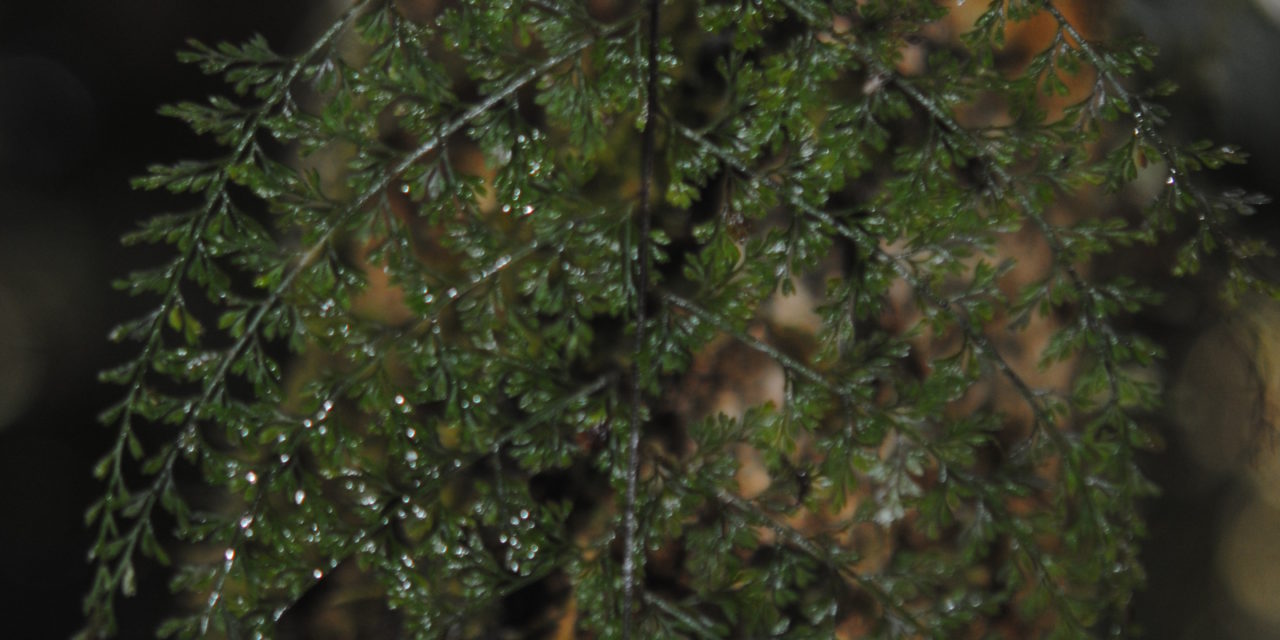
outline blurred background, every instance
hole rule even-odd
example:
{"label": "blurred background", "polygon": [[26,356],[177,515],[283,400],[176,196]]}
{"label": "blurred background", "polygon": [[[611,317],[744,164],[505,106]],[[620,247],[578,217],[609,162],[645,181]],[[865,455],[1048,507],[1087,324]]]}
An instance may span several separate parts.
{"label": "blurred background", "polygon": [[[110,288],[111,280],[159,260],[162,251],[120,247],[117,237],[140,220],[179,205],[163,195],[131,191],[127,182],[153,163],[212,155],[216,150],[177,122],[154,115],[158,105],[220,93],[224,87],[173,57],[188,37],[208,42],[243,39],[259,31],[280,51],[295,51],[322,26],[315,20],[325,3],[302,0],[188,2],[63,0],[59,2],[0,0],[0,619],[6,629],[40,629],[39,637],[67,637],[80,625],[80,600],[92,577],[84,555],[91,542],[81,514],[100,491],[89,470],[112,436],[94,416],[118,397],[118,389],[97,384],[96,372],[130,356],[133,345],[112,345],[104,338],[111,326],[140,312],[144,304]],[[1232,312],[1214,302],[1212,281],[1160,282],[1169,295],[1165,304],[1136,320],[1169,349],[1163,378],[1170,384],[1170,412],[1154,418],[1164,424],[1168,445],[1145,464],[1164,494],[1148,505],[1147,563],[1150,587],[1135,600],[1136,615],[1150,638],[1280,638],[1280,473],[1272,434],[1280,425],[1280,309],[1255,300]],[[1184,90],[1170,102],[1177,137],[1238,143],[1254,155],[1250,165],[1219,173],[1222,183],[1280,195],[1280,47],[1280,0],[1127,0],[1106,4],[1113,33],[1141,31],[1164,50],[1154,75],[1177,80]],[[163,570],[143,569],[140,596],[122,601],[122,638],[148,638],[169,603]],[[1280,245],[1276,204],[1245,222],[1244,233],[1264,235]]]}

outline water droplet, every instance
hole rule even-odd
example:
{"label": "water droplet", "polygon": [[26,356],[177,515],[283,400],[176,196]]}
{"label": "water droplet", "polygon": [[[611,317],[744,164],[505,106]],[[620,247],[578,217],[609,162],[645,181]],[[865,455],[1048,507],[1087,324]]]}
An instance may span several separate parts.
{"label": "water droplet", "polygon": [[258,478],[257,474],[253,471],[248,471],[245,476],[246,481],[250,484],[256,484]]}
{"label": "water droplet", "polygon": [[286,453],[279,454],[279,460],[281,464],[288,464],[291,458],[290,454]]}
{"label": "water droplet", "polygon": [[446,296],[452,299],[456,299],[459,294],[458,289],[451,287],[446,292]]}
{"label": "water droplet", "polygon": [[415,463],[418,459],[418,452],[411,450],[405,454],[405,461],[411,464]]}
{"label": "water droplet", "polygon": [[499,535],[499,542],[504,544],[508,541],[508,536],[504,533]]}
{"label": "water droplet", "polygon": [[319,568],[314,568],[312,572],[312,576],[314,580],[319,580],[324,576],[323,571]]}
{"label": "water droplet", "polygon": [[509,521],[511,525],[516,526],[520,524],[521,519],[515,516],[512,516]]}
{"label": "water droplet", "polygon": [[254,519],[252,515],[245,514],[239,521],[239,526],[243,529],[247,529],[252,523]]}
{"label": "water droplet", "polygon": [[535,208],[531,205],[525,205],[523,211],[523,215],[526,216],[530,215],[535,212]]}
{"label": "water droplet", "polygon": [[521,509],[519,513],[519,518],[522,520],[526,520],[530,517],[530,512],[526,509]]}
{"label": "water droplet", "polygon": [[481,395],[477,394],[474,394],[472,398],[472,403],[477,405],[482,403],[483,399]]}
{"label": "water droplet", "polygon": [[1173,175],[1169,175],[1166,180],[1165,183],[1168,185],[1174,185],[1176,181],[1174,176]]}
{"label": "water droplet", "polygon": [[313,426],[313,422],[312,420],[308,418],[303,420],[302,424],[304,428],[305,429],[309,429]]}
{"label": "water droplet", "polygon": [[236,556],[236,552],[234,548],[227,548],[224,552],[224,559],[229,562],[233,561]]}
{"label": "water droplet", "polygon": [[510,264],[511,260],[511,256],[507,255],[504,255],[497,260],[494,264],[493,269],[495,270],[499,270]]}
{"label": "water droplet", "polygon": [[505,214],[510,214],[512,209],[511,205],[509,204],[504,204],[501,208],[502,213]]}
{"label": "water droplet", "polygon": [[301,489],[295,491],[293,498],[295,504],[300,505],[305,501],[306,497],[306,492]]}
{"label": "water droplet", "polygon": [[416,436],[416,429],[412,427],[408,427],[405,432],[407,438],[413,440]]}
{"label": "water droplet", "polygon": [[397,394],[393,399],[393,402],[398,406],[403,406],[405,403],[405,396]]}
{"label": "water droplet", "polygon": [[408,554],[404,554],[401,559],[403,564],[408,568],[413,568],[415,565],[414,560]]}
{"label": "water droplet", "polygon": [[402,184],[400,189],[401,193],[408,195],[411,191],[411,188],[409,184],[405,183],[406,184]]}

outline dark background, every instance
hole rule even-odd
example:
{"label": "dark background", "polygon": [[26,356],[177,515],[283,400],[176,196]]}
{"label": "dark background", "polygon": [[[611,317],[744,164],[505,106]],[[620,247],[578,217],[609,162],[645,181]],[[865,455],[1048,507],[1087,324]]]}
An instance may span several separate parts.
{"label": "dark background", "polygon": [[[142,304],[111,288],[110,282],[132,269],[156,263],[160,252],[122,248],[116,239],[139,220],[177,205],[163,195],[131,191],[127,183],[149,164],[211,155],[215,150],[177,122],[154,115],[159,105],[224,91],[219,83],[176,61],[173,53],[192,37],[208,42],[242,39],[261,31],[279,51],[295,51],[318,26],[309,16],[323,12],[319,2],[288,1],[0,0],[0,629],[8,637],[67,637],[81,624],[80,601],[92,575],[85,555],[91,541],[81,514],[101,489],[89,471],[112,437],[94,415],[117,398],[119,389],[98,384],[95,372],[126,359],[134,346],[110,344],[104,337],[112,325],[141,311]],[[1166,48],[1161,72],[1177,78],[1187,89],[1174,103],[1179,134],[1240,143],[1255,155],[1255,164],[1227,175],[1234,184],[1277,193],[1274,176],[1280,175],[1280,31],[1250,0],[1130,0],[1120,24],[1138,25]],[[1149,473],[1166,491],[1148,507],[1152,530],[1147,549],[1152,587],[1137,599],[1137,615],[1154,637],[1272,638],[1278,630],[1232,603],[1214,566],[1226,520],[1253,492],[1242,478],[1200,473],[1174,433],[1166,452],[1149,460]],[[163,570],[142,568],[140,596],[122,601],[122,638],[149,638],[157,616],[169,605]],[[1154,333],[1170,344],[1170,371],[1175,371],[1195,334],[1212,322],[1201,313],[1185,318],[1148,318]],[[1274,236],[1274,205],[1249,222],[1245,231]]]}
{"label": "dark background", "polygon": [[[111,281],[161,258],[159,251],[121,247],[117,238],[139,220],[179,205],[170,197],[130,190],[128,181],[150,165],[186,157],[206,157],[217,151],[177,121],[156,115],[157,106],[179,100],[199,100],[224,88],[191,66],[178,64],[174,54],[189,37],[211,42],[242,39],[261,31],[279,50],[292,51],[307,37],[310,13],[322,4],[300,0],[232,0],[175,2],[155,0],[0,1],[0,637],[64,638],[81,625],[80,603],[92,576],[86,557],[91,540],[81,514],[101,489],[89,470],[108,445],[111,431],[97,424],[95,414],[115,400],[120,389],[97,383],[96,371],[127,358],[135,346],[110,344],[104,337],[112,326],[142,310],[140,302],[112,289]],[[168,605],[165,573],[140,566],[140,596],[123,600],[121,638],[152,638],[155,618]]]}

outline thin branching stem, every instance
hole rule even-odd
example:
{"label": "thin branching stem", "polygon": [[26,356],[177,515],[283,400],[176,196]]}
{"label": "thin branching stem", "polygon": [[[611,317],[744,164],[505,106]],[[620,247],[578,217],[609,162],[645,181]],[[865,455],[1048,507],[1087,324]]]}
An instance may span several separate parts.
{"label": "thin branching stem", "polygon": [[792,372],[821,387],[845,401],[852,402],[854,397],[846,390],[833,383],[820,373],[810,367],[770,345],[735,328],[729,320],[691,301],[672,292],[664,290],[660,292],[661,298],[675,306],[684,310],[701,320],[712,324],[722,331],[744,345],[768,356]]}
{"label": "thin branching stem", "polygon": [[[115,558],[115,566],[110,572],[110,588],[106,594],[95,591],[87,605],[91,625],[110,625],[114,588],[125,580],[133,561],[132,556],[145,529],[151,527],[151,513],[161,496],[172,488],[172,468],[181,452],[180,446],[171,445],[158,476],[145,491],[146,497],[127,534],[119,536],[114,513],[103,512],[98,540],[110,538],[122,539],[127,542]],[[151,319],[142,353],[137,360],[124,402],[116,443],[111,453],[112,467],[109,492],[125,492],[121,466],[126,442],[132,437],[134,407],[150,369],[148,365],[154,354],[163,346],[162,329],[166,314],[158,310]],[[226,166],[230,167],[241,160],[253,144],[262,120],[282,102],[287,100],[291,87],[311,59],[329,47],[359,11],[363,2],[356,4],[331,25],[286,73],[277,90],[268,97],[245,126],[245,132],[237,142]],[[181,303],[181,286],[203,244],[199,238],[210,218],[216,214],[227,197],[225,191],[229,178],[228,168],[218,172],[205,191],[206,197],[200,214],[188,223],[194,238],[175,263],[169,286],[158,309],[174,308]],[[198,404],[189,408],[187,425],[182,428],[183,435],[194,429],[198,407],[209,400],[246,341],[242,339],[233,353],[226,355],[217,375],[206,382]],[[100,561],[100,567],[111,560],[104,557]]]}
{"label": "thin branching stem", "polygon": [[640,183],[638,198],[639,234],[637,254],[634,318],[635,354],[632,364],[631,401],[627,453],[622,579],[623,583],[622,618],[622,639],[627,640],[631,637],[637,574],[637,556],[643,561],[643,553],[638,547],[637,490],[640,462],[640,441],[642,429],[642,379],[648,368],[647,319],[646,305],[649,288],[649,260],[652,211],[651,205],[656,157],[656,121],[659,109],[658,95],[659,83],[658,39],[661,0],[649,0],[648,9],[647,50],[644,67],[646,72],[646,101],[642,137]]}
{"label": "thin branching stem", "polygon": [[[186,406],[186,416],[176,442],[196,443],[202,410],[222,388],[232,365],[250,343],[258,338],[257,331],[264,319],[276,306],[302,272],[326,251],[340,229],[386,191],[401,174],[442,145],[446,139],[498,104],[508,99],[524,86],[586,49],[597,38],[589,37],[574,42],[562,52],[525,71],[441,127],[440,132],[404,156],[340,211],[337,217],[320,236],[299,258],[255,310],[245,325],[242,335],[224,352],[216,369],[205,381],[200,397]],[[161,496],[172,489],[175,464],[185,451],[181,445],[171,445],[155,478],[145,491],[146,497],[136,516],[114,570],[112,582],[119,583],[132,560],[132,555],[145,526],[150,526],[153,511]],[[322,50],[340,33],[353,14],[349,14],[334,24],[295,66],[289,77],[292,82],[311,56]],[[249,130],[237,148],[247,148],[257,130]],[[180,278],[175,278],[171,296],[176,296]],[[138,376],[145,375],[146,367],[138,366]],[[224,184],[227,177],[225,171],[219,174]],[[121,441],[128,435],[122,427]],[[287,85],[282,85],[282,91],[288,91]]]}
{"label": "thin branching stem", "polygon": [[[923,67],[900,55],[905,39],[948,10],[928,0],[836,7],[810,0],[633,4],[624,14],[558,3],[477,0],[405,16],[397,3],[360,0],[303,54],[281,57],[264,40],[203,46],[182,57],[229,81],[238,96],[166,108],[226,148],[222,159],[154,168],[136,186],[193,194],[192,210],[151,220],[125,240],[173,244],[172,259],[123,283],[161,303],[112,333],[139,342],[141,356],[102,375],[126,388],[105,416],[115,445],[95,469],[108,491],[88,512],[98,531],[88,636],[114,629],[113,597],[134,591],[136,554],[167,560],[154,531],[157,508],[174,513],[180,538],[221,547],[216,563],[186,556],[174,584],[201,599],[160,631],[184,637],[259,632],[311,614],[298,605],[343,563],[363,582],[354,591],[386,601],[408,635],[526,633],[532,621],[485,615],[528,593],[557,599],[558,633],[764,637],[872,625],[879,635],[923,638],[979,630],[983,619],[1082,636],[1124,623],[1127,598],[1140,581],[1133,543],[1143,524],[1131,511],[1143,490],[1131,407],[1154,402],[1151,387],[1129,369],[1149,360],[1115,323],[1151,296],[1128,277],[1099,282],[1086,266],[1090,257],[1171,231],[1173,213],[1201,208],[1201,240],[1178,255],[1179,267],[1223,244],[1233,260],[1266,249],[1224,240],[1227,217],[1259,201],[1172,183],[1138,223],[1058,223],[1049,208],[1090,182],[1120,190],[1156,152],[1176,175],[1233,161],[1234,148],[1174,147],[1161,135],[1162,109],[1120,83],[1147,52],[1088,43],[1051,1],[994,3],[956,47],[933,47]],[[1000,29],[1043,8],[1051,22],[1021,74],[993,68]],[[993,324],[1012,314],[1010,330],[1037,319],[1054,332],[1039,356],[1068,378],[1040,385],[1020,364],[1039,344],[1007,347]],[[1012,298],[1007,287],[1028,275],[993,253],[1015,227],[1047,246],[1046,271]],[[179,492],[180,460],[192,462],[221,493],[207,518]],[[127,488],[125,456],[144,457],[140,420],[169,425],[175,437],[145,458],[137,492]],[[1133,136],[1100,160],[1089,154],[1118,113],[1139,121]],[[984,114],[1007,98],[1011,125],[969,126],[969,106]],[[212,338],[189,301],[200,292],[221,312]],[[1064,78],[1084,66],[1094,93],[1077,102]],[[294,97],[304,83],[315,92],[305,108]],[[286,366],[273,355],[286,345],[296,357]],[[778,391],[781,408],[756,403]],[[1060,327],[1045,308],[1072,318]],[[768,338],[746,329],[764,321]],[[998,415],[1011,401],[1019,418]]]}
{"label": "thin branching stem", "polygon": [[[967,339],[979,347],[1013,385],[1034,413],[1035,422],[1043,428],[1062,455],[1064,464],[1078,472],[1079,463],[1071,454],[1071,447],[1039,395],[1007,361],[981,330],[960,314],[955,314],[955,319]],[[879,247],[877,241],[860,230],[856,231],[842,224],[829,214],[798,199],[786,196],[787,203],[826,225],[835,233],[859,244],[871,244],[875,256],[888,264],[923,298],[936,308],[944,309],[949,306],[928,287],[916,278],[901,260]],[[702,145],[719,158],[747,177],[755,185],[762,181],[747,167],[730,154],[717,147],[689,128],[677,124],[677,130],[688,139]],[[816,377],[822,386],[838,393],[837,388],[819,374],[788,358],[779,362],[806,378]],[[1053,583],[1042,569],[1043,561],[1033,557],[1032,561],[1037,570],[1038,577],[1050,590],[1055,600],[1066,601],[1058,585]],[[1106,525],[1099,510],[1093,505],[1092,498],[1086,490],[1081,496],[1088,512],[1102,531]],[[712,320],[712,314],[668,293],[667,298],[674,304]],[[738,332],[730,333],[747,345],[777,358],[774,354],[759,348],[758,342]],[[1076,629],[1085,628],[1064,605],[1063,610],[1068,622]],[[732,329],[725,320],[715,322],[722,329]],[[1033,554],[1032,548],[1024,548],[1030,558]]]}
{"label": "thin branching stem", "polygon": [[721,637],[714,632],[712,623],[693,613],[686,611],[677,605],[647,590],[642,593],[642,600],[681,623],[698,637],[713,640]]}
{"label": "thin branching stem", "polygon": [[[952,116],[910,80],[893,70],[884,66],[862,45],[846,37],[843,41],[878,76],[900,90],[925,111],[933,121],[950,133],[966,137],[971,146],[982,153],[992,175],[1000,181],[995,186],[1001,192],[1011,192],[1020,208],[1046,239],[1055,263],[1067,276],[1072,286],[1081,292],[1082,313],[1089,329],[1099,335],[1110,338],[1114,337],[1114,329],[1108,324],[1104,324],[1093,300],[1097,288],[1080,275],[1075,265],[1063,258],[1065,253],[1056,228],[1045,220],[1017,180],[994,158],[988,156],[991,152],[976,134],[958,123]],[[1041,402],[1023,381],[989,344],[985,337],[972,326],[966,332],[979,338],[986,346],[986,351],[997,357],[1000,368],[1012,381],[1036,412],[1038,417],[1037,423],[1043,426],[1065,457],[1068,465],[1076,465],[1067,454],[1068,448],[1063,437],[1041,406]],[[1111,393],[1108,402],[1113,403],[1119,400],[1116,366],[1109,352],[1104,349],[1102,355]],[[848,230],[827,215],[798,199],[787,197],[794,205],[839,230]],[[813,24],[818,19],[790,0],[785,0],[787,5]],[[681,134],[707,146],[710,142],[687,127],[681,127]],[[707,147],[723,160],[732,157],[728,153],[713,146]],[[895,269],[906,278],[912,278],[905,268],[895,261]],[[735,162],[735,170],[749,174],[747,167],[740,162]],[[851,239],[874,243],[874,238],[847,236]],[[1071,36],[1079,41],[1079,34],[1072,29]],[[876,252],[887,257],[885,252],[877,247]],[[1094,517],[1101,517],[1091,507]],[[1085,495],[1086,505],[1091,499]],[[920,291],[916,282],[912,286]]]}
{"label": "thin branching stem", "polygon": [[836,561],[809,537],[760,509],[758,505],[752,502],[723,489],[716,489],[714,497],[719,503],[733,510],[758,526],[764,526],[818,562],[833,569],[873,596],[886,610],[891,612],[918,632],[927,635],[929,631],[928,627],[922,622],[896,598],[887,592],[870,578],[859,573],[849,566]]}
{"label": "thin branching stem", "polygon": [[[1066,274],[1071,285],[1080,292],[1081,314],[1090,331],[1109,340],[1116,340],[1114,328],[1101,320],[1106,316],[1096,307],[1094,299],[1097,288],[1081,275],[1076,265],[1064,258],[1065,252],[1057,229],[1040,215],[1019,181],[993,157],[989,157],[990,151],[976,134],[958,123],[955,118],[906,78],[893,70],[882,66],[858,43],[846,38],[846,43],[864,62],[928,113],[931,119],[952,134],[964,136],[972,146],[986,156],[988,170],[999,182],[995,187],[1002,192],[1011,193],[1028,220],[1032,222],[1046,240],[1055,263]],[[1038,396],[998,352],[982,332],[962,318],[965,332],[989,353],[1001,371],[1014,385],[1036,414],[1038,423],[1054,442],[1068,467],[1078,471],[1079,462],[1070,454],[1070,448]],[[1098,56],[1074,27],[1054,6],[1051,0],[1045,0],[1045,8],[1080,46],[1098,72],[1108,78],[1143,121],[1143,106],[1122,88],[1103,60]],[[1105,409],[1120,401],[1117,363],[1108,349],[1104,348],[1100,353],[1110,392]],[[1084,504],[1100,532],[1108,528],[1087,490],[1081,493]],[[898,273],[908,280],[916,290],[927,296],[937,306],[941,303],[932,293],[922,289],[903,266],[894,261]],[[1161,154],[1172,167],[1172,151],[1157,137]],[[786,3],[811,21],[815,18],[806,14],[791,1]],[[844,228],[824,214],[826,223],[838,230]],[[878,247],[876,252],[887,258],[892,258]],[[1127,422],[1124,429],[1126,437],[1128,429]],[[796,204],[811,209],[802,203]]]}

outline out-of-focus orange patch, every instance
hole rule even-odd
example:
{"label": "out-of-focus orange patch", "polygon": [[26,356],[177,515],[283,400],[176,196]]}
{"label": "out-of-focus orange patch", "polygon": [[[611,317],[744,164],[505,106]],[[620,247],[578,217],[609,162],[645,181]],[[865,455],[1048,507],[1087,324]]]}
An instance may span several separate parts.
{"label": "out-of-focus orange patch", "polygon": [[[1007,22],[1004,36],[1006,53],[1010,58],[1009,64],[1011,72],[1019,72],[1032,58],[1052,45],[1058,31],[1058,20],[1046,11],[1042,11],[1027,20]],[[1055,0],[1054,5],[1080,35],[1087,40],[1094,40],[1101,30],[1103,6],[1098,0]],[[1091,91],[1095,81],[1095,73],[1086,65],[1082,65],[1080,73],[1059,75],[1069,90],[1065,96],[1046,96],[1045,104],[1051,119],[1057,118],[1064,107],[1082,99]],[[987,10],[991,2],[951,0],[952,7],[944,26],[949,33],[956,35],[970,31],[978,17]],[[1078,43],[1069,35],[1064,35],[1069,46],[1077,47]]]}
{"label": "out-of-focus orange patch", "polygon": [[[1033,51],[1042,50],[1053,38],[1056,31],[1056,20],[1048,12],[1042,11],[1033,18],[1017,22],[1009,22],[1006,26],[1005,38],[1008,48]],[[1055,0],[1054,5],[1085,38],[1092,38],[1097,34],[1101,15],[1098,0]],[[954,32],[964,32],[970,29],[981,14],[987,10],[991,3],[974,0],[963,1],[951,0],[951,10],[947,21]]]}

